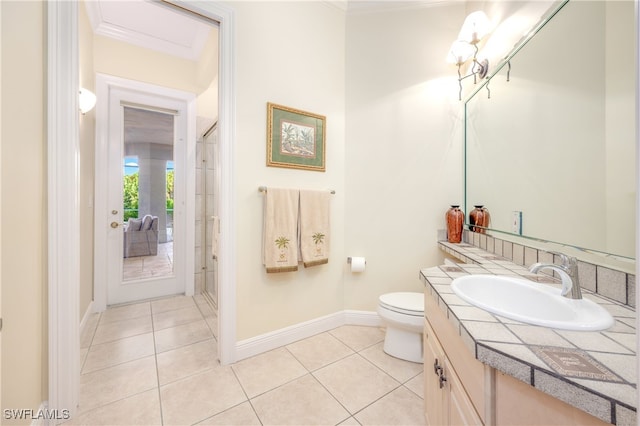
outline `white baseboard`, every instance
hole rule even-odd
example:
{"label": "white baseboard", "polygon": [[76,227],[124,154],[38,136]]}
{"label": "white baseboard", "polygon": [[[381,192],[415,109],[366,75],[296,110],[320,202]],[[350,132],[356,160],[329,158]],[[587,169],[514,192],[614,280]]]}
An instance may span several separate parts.
{"label": "white baseboard", "polygon": [[83,332],[88,320],[89,316],[93,314],[94,312],[93,307],[94,309],[94,303],[95,302],[91,301],[86,310],[84,314],[80,323],[79,330],[79,335],[82,336]]}
{"label": "white baseboard", "polygon": [[335,328],[345,325],[380,326],[381,322],[377,313],[369,311],[349,311],[338,312],[264,334],[237,342],[236,347],[236,360],[239,361],[292,343]]}
{"label": "white baseboard", "polygon": [[345,321],[344,325],[356,325],[365,326],[378,327],[382,326],[382,322],[377,312],[369,311],[365,311],[347,310],[343,312],[345,317]]}

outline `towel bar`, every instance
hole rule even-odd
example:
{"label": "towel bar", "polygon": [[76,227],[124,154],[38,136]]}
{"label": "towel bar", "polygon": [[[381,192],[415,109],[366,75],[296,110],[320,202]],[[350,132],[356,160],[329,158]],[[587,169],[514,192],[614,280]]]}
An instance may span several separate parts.
{"label": "towel bar", "polygon": [[[258,190],[260,191],[258,192],[267,192],[267,187],[265,186],[259,186]],[[330,190],[331,195],[332,194],[335,194],[335,190]]]}

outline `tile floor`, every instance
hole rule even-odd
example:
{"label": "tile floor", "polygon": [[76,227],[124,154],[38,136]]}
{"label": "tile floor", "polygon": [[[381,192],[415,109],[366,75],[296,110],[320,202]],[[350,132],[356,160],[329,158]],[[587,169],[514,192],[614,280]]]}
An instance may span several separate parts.
{"label": "tile floor", "polygon": [[384,330],[374,327],[344,326],[239,362],[230,366],[220,366],[216,359],[216,341],[211,330],[217,328],[215,312],[202,296],[190,297],[181,296],[112,308],[91,318],[81,338],[82,367],[79,412],[68,424],[113,425],[189,425],[423,425],[423,382],[422,365],[399,360],[385,354],[382,349]]}
{"label": "tile floor", "polygon": [[173,270],[173,242],[158,244],[158,253],[154,256],[140,256],[125,258],[123,260],[123,280],[133,280],[145,278],[156,277],[164,275],[170,275]]}

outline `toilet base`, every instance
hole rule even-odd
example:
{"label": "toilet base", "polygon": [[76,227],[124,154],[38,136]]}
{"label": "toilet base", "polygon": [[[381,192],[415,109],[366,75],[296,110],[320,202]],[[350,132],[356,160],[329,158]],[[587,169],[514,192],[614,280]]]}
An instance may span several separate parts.
{"label": "toilet base", "polygon": [[384,344],[384,352],[394,357],[405,360],[417,363],[423,363],[423,337],[422,333],[409,331],[391,326],[387,326]]}

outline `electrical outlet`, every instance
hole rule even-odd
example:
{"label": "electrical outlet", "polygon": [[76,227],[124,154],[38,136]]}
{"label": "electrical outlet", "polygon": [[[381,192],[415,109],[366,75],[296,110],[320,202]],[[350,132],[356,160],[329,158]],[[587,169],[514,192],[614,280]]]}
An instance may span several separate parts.
{"label": "electrical outlet", "polygon": [[517,234],[522,235],[522,212],[520,211],[513,211],[512,214],[512,232]]}

